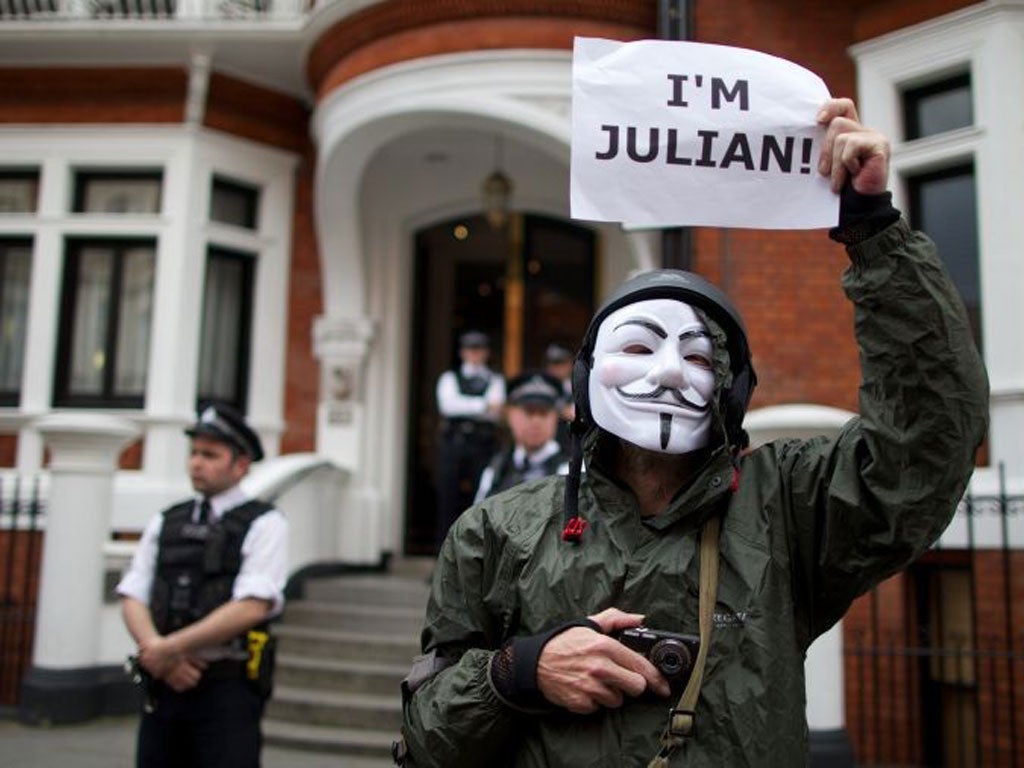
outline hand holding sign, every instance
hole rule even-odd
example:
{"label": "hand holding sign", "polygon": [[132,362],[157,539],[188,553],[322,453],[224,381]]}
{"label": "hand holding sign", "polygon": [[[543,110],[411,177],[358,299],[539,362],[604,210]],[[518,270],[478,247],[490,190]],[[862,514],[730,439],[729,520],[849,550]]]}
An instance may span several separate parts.
{"label": "hand holding sign", "polygon": [[[702,225],[774,228],[810,228],[835,226],[838,216],[838,199],[826,179],[813,171],[826,133],[815,117],[830,95],[818,76],[788,61],[749,50],[694,43],[649,40],[629,43],[577,38],[574,51],[573,136],[571,186],[572,215],[577,218],[651,226]],[[838,125],[829,142],[857,151],[858,139],[851,145],[857,116],[851,105],[829,113],[829,120],[840,113],[851,125]],[[849,173],[855,173],[844,149],[836,158]]]}

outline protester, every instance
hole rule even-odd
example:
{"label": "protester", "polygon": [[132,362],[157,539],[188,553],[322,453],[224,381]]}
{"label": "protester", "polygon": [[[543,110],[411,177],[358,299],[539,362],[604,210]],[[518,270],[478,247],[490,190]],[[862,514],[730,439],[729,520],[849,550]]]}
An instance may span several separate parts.
{"label": "protester", "polygon": [[505,397],[504,378],[487,367],[490,348],[488,336],[478,331],[467,331],[459,337],[460,364],[457,368],[443,372],[436,385],[437,407],[442,420],[438,456],[437,481],[437,513],[436,532],[438,547],[459,514],[471,504],[482,472],[498,445],[497,425]]}
{"label": "protester", "polygon": [[562,399],[561,383],[544,373],[528,373],[510,380],[507,386],[506,420],[511,434],[511,444],[496,453],[482,474],[474,501],[478,502],[523,482],[533,481],[556,473],[565,474],[568,470],[567,457],[555,439],[559,418],[558,409]]}
{"label": "protester", "polygon": [[[961,302],[929,239],[910,230],[887,194],[889,147],[886,137],[861,125],[851,100],[831,99],[818,114],[825,133],[818,169],[841,195],[840,221],[830,237],[846,245],[851,262],[842,283],[853,305],[863,378],[859,411],[836,438],[777,441],[744,453],[743,418],[756,381],[743,321],[723,293],[697,275],[669,270],[642,274],[614,291],[589,326],[574,366],[574,454],[568,475],[510,489],[464,512],[440,551],[422,637],[424,651],[404,684],[404,764],[417,766],[488,767],[795,766],[807,763],[804,654],[813,640],[840,619],[854,598],[924,553],[946,527],[968,482],[987,421],[987,382]],[[672,646],[653,646],[641,625],[680,634]]]}
{"label": "protester", "polygon": [[128,572],[118,586],[125,624],[139,647],[134,661],[145,699],[138,737],[137,764],[140,768],[259,768],[262,742],[260,721],[270,689],[273,666],[273,641],[265,624],[282,609],[287,563],[287,521],[273,506],[251,498],[238,486],[252,463],[264,457],[260,439],[236,410],[215,404],[203,410],[197,422],[185,431],[191,439],[189,476],[197,497],[172,506],[148,523]]}

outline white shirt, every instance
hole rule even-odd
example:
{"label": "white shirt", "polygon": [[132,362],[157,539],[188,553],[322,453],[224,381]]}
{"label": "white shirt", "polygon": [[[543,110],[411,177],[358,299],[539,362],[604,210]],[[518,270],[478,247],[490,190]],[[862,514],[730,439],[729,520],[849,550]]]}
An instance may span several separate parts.
{"label": "white shirt", "polygon": [[[285,517],[278,509],[272,509],[256,518],[249,527],[241,547],[242,564],[233,584],[232,599],[256,598],[272,601],[271,616],[279,614],[284,606],[284,589],[287,578],[288,525]],[[160,513],[149,522],[140,540],[129,569],[118,584],[116,590],[119,595],[132,598],[149,605],[156,564],[159,542],[164,516]],[[219,520],[225,512],[251,499],[237,484],[232,488],[210,498],[213,520]],[[198,522],[201,497],[196,496],[193,509],[193,520]]]}
{"label": "white shirt", "polygon": [[[464,377],[484,376],[489,375],[490,380],[487,388],[482,396],[465,395],[459,390],[458,379],[454,371],[446,371],[439,377],[436,389],[437,404],[440,414],[445,417],[461,417],[497,419],[497,410],[505,401],[505,383],[502,375],[492,372],[487,366],[476,366],[463,363],[459,369]],[[490,405],[492,412],[487,412]]]}

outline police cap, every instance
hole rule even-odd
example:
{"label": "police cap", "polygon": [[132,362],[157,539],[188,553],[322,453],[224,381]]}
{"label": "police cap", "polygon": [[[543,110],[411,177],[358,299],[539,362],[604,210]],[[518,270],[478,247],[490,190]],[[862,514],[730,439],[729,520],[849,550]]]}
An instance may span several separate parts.
{"label": "police cap", "polygon": [[462,333],[459,339],[459,344],[460,348],[489,348],[489,340],[486,334],[482,332],[473,330]]}
{"label": "police cap", "polygon": [[512,378],[508,384],[508,390],[507,401],[509,405],[543,407],[553,409],[557,407],[562,397],[562,390],[558,381],[543,373],[531,373]]}
{"label": "police cap", "polygon": [[548,345],[545,351],[545,361],[550,364],[554,364],[570,362],[574,359],[574,354],[569,348],[556,342]]}
{"label": "police cap", "polygon": [[213,438],[229,444],[255,461],[260,461],[264,454],[259,436],[247,424],[241,414],[229,406],[222,404],[212,404],[201,410],[196,423],[184,430],[189,437],[201,435]]}

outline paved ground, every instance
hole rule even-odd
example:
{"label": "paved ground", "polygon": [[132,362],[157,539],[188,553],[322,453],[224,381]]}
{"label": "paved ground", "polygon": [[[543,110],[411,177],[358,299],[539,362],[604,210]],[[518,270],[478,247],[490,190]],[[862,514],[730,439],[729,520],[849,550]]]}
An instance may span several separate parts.
{"label": "paved ground", "polygon": [[[85,724],[45,727],[28,727],[9,720],[0,720],[0,768],[129,768],[133,765],[136,719],[132,717],[100,718]],[[263,755],[263,768],[384,768],[390,761],[343,759],[336,755],[270,747],[265,747]]]}

